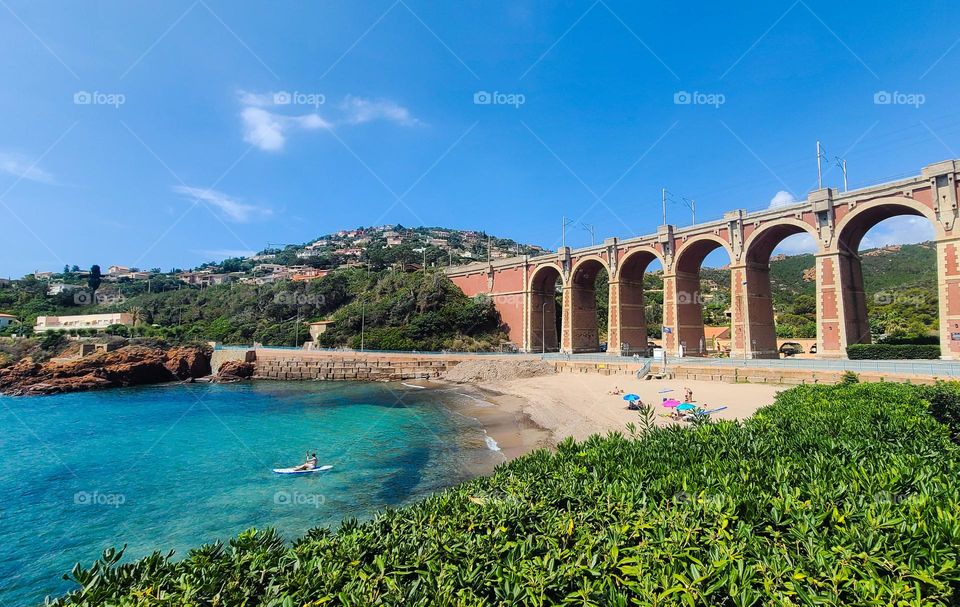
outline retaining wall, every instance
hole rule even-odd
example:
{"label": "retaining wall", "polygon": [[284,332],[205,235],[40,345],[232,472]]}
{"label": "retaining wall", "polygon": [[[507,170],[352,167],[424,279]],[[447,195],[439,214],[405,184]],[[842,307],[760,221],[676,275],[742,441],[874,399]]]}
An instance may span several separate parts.
{"label": "retaining wall", "polygon": [[[710,366],[685,363],[669,367],[669,373],[675,379],[681,379],[734,383],[742,382],[755,383],[766,383],[782,385],[820,384],[835,384],[840,382],[844,374],[842,371],[824,371],[769,368],[747,368]],[[607,363],[568,361],[555,361],[557,373],[589,373],[605,375],[635,375],[642,365],[626,363]],[[937,381],[936,377],[907,374],[867,372],[857,374],[861,382],[879,382],[886,381],[931,384]],[[656,373],[662,368],[655,364],[651,371]]]}
{"label": "retaining wall", "polygon": [[264,379],[287,380],[343,380],[366,381],[396,381],[412,379],[435,379],[450,367],[460,362],[437,357],[418,357],[414,355],[366,355],[362,354],[276,353],[256,351],[255,377]]}

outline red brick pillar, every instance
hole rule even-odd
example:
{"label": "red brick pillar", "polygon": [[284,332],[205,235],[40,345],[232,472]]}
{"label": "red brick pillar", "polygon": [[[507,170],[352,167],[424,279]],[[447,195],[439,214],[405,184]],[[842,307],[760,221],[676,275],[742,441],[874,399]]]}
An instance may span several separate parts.
{"label": "red brick pillar", "polygon": [[668,355],[675,355],[677,351],[676,329],[677,325],[676,321],[677,317],[676,300],[677,300],[676,287],[676,275],[664,273],[663,280],[662,332],[661,345]]}
{"label": "red brick pillar", "polygon": [[[569,351],[574,353],[585,352],[597,352],[599,348],[599,336],[597,324],[597,312],[595,288],[591,286],[578,285],[572,278],[564,293],[564,319],[570,318],[571,323],[569,332],[571,336]],[[567,315],[568,302],[571,313]],[[565,328],[564,335],[568,334]]]}
{"label": "red brick pillar", "polygon": [[572,328],[573,322],[572,290],[570,284],[564,284],[562,299],[562,315],[560,345],[560,351],[566,353],[571,353],[574,351],[573,346]]}
{"label": "red brick pillar", "polygon": [[937,250],[939,325],[941,349],[941,358],[947,360],[960,360],[960,240],[954,238],[947,240],[938,240],[936,244]]}
{"label": "red brick pillar", "polygon": [[706,350],[700,290],[700,279],[698,274],[679,272],[665,274],[663,278],[664,284],[664,331],[663,340],[665,349],[669,355],[677,355],[682,344],[684,348],[684,356],[703,356]]}
{"label": "red brick pillar", "polygon": [[[609,290],[608,353],[627,355],[637,352],[644,353],[646,349],[647,339],[647,326],[645,312],[645,305],[642,279],[638,280],[621,279],[610,283]],[[620,348],[622,344],[627,344],[627,349]]]}
{"label": "red brick pillar", "polygon": [[779,357],[769,275],[769,266],[765,264],[747,263],[731,267],[731,357],[775,359]]}
{"label": "red brick pillar", "polygon": [[857,254],[844,251],[834,251],[820,254],[816,256],[817,288],[818,349],[818,358],[847,358],[847,345],[861,343],[870,343],[870,336],[860,259]]}

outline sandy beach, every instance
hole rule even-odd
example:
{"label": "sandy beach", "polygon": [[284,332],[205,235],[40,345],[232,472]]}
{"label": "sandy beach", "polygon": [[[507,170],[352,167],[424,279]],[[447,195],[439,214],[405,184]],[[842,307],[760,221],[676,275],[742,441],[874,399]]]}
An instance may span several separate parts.
{"label": "sandy beach", "polygon": [[683,399],[685,387],[692,389],[695,403],[708,408],[727,407],[714,415],[714,419],[743,419],[753,414],[758,408],[771,404],[777,393],[788,388],[766,384],[740,384],[679,380],[641,380],[625,375],[565,374],[551,374],[533,377],[462,384],[447,383],[443,388],[474,400],[474,405],[467,405],[466,413],[476,418],[502,449],[508,460],[538,448],[553,446],[567,437],[582,440],[594,434],[614,431],[627,433],[626,425],[639,419],[638,412],[627,409],[622,396],[609,393],[617,388],[639,395],[644,402],[657,404],[658,424],[686,424],[666,417],[667,409],[659,406],[664,397]]}

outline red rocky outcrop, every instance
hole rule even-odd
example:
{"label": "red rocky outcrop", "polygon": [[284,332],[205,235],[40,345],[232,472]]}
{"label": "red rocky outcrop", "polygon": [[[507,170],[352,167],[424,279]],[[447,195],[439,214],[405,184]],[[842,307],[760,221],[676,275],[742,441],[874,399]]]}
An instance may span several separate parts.
{"label": "red rocky outcrop", "polygon": [[221,365],[216,377],[216,381],[221,382],[229,382],[250,379],[253,375],[255,369],[253,363],[240,361],[226,361]]}
{"label": "red rocky outcrop", "polygon": [[160,383],[202,377],[210,373],[209,356],[199,348],[177,348],[167,351],[160,349],[141,346],[127,346],[111,352],[100,353],[80,358],[52,360],[43,364],[39,364],[28,358],[0,370],[0,392],[11,395],[38,395]]}

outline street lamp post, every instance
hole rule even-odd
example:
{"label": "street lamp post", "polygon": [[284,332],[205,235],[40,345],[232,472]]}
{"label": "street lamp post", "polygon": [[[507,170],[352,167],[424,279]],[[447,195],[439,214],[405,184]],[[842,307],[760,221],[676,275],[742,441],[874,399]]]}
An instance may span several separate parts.
{"label": "street lamp post", "polygon": [[542,324],[541,333],[541,337],[542,353],[545,354],[545,309],[549,302],[545,301],[542,305],[541,312],[542,312],[541,316]]}

